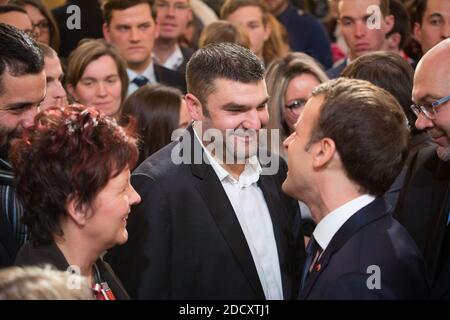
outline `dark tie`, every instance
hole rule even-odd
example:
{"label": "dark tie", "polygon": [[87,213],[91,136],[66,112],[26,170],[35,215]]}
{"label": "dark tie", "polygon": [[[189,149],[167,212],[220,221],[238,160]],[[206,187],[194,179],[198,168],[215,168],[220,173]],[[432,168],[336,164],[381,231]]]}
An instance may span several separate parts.
{"label": "dark tie", "polygon": [[306,255],[307,253],[306,259],[303,270],[301,287],[303,288],[307,278],[312,264],[316,262],[320,253],[323,250],[315,239],[312,235],[311,238],[307,246],[306,251]]}
{"label": "dark tie", "polygon": [[148,83],[149,82],[148,78],[147,78],[144,76],[137,76],[132,82],[136,84],[139,88]]}

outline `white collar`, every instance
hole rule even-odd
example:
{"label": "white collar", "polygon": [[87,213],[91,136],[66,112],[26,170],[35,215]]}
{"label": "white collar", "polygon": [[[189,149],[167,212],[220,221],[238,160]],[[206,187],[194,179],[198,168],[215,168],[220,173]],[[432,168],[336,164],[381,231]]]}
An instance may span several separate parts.
{"label": "white collar", "polygon": [[336,209],[326,215],[319,223],[314,230],[313,235],[316,240],[323,250],[325,250],[334,236],[345,222],[353,216],[357,212],[362,208],[366,206],[376,199],[375,197],[367,194],[364,194],[348,202]]}
{"label": "white collar", "polygon": [[177,43],[174,51],[162,65],[163,66],[169,69],[174,70],[178,69],[179,66],[181,66],[184,60],[184,57],[181,50],[180,46]]}

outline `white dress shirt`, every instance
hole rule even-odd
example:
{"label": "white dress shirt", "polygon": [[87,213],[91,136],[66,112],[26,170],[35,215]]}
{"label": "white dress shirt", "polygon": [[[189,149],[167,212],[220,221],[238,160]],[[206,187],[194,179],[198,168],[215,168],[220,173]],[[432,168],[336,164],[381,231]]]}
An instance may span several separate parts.
{"label": "white dress shirt", "polygon": [[177,43],[176,46],[175,50],[168,58],[164,63],[158,63],[161,65],[167,68],[175,71],[181,66],[184,61],[184,57],[180,47]]}
{"label": "white dress shirt", "polygon": [[132,82],[135,78],[139,76],[143,76],[147,78],[149,81],[148,83],[157,83],[156,76],[154,68],[154,64],[152,60],[148,67],[140,74],[139,74],[132,70],[128,68],[127,67],[127,72],[129,80],[129,84],[127,93],[127,97],[139,88],[136,84]]}
{"label": "white dress shirt", "polygon": [[212,167],[219,179],[231,203],[241,227],[251,252],[266,299],[271,300],[283,300],[283,293],[280,268],[277,249],[271,217],[263,194],[257,184],[262,170],[256,156],[250,158],[238,180],[234,179],[231,174],[222,167],[214,158],[203,145],[196,132],[194,131],[197,139],[201,144]]}
{"label": "white dress shirt", "polygon": [[336,209],[331,212],[322,219],[316,227],[313,233],[315,239],[321,247],[324,252],[334,236],[345,222],[352,217],[355,213],[375,200],[375,197],[365,194],[354,199],[348,202]]}

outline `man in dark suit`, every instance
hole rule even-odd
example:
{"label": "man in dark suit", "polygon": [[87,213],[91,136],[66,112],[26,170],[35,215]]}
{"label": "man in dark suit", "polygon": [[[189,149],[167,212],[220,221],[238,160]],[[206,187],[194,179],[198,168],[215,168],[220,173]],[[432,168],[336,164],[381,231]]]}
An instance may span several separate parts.
{"label": "man in dark suit", "polygon": [[418,117],[416,127],[420,130],[426,130],[437,147],[428,147],[419,151],[411,163],[405,184],[400,196],[396,214],[397,218],[411,234],[424,256],[432,284],[432,298],[441,298],[450,299],[450,230],[449,223],[450,201],[450,38],[438,44],[426,53],[420,61],[417,67],[414,80],[413,95],[413,100],[416,104],[411,107]]}
{"label": "man in dark suit", "polygon": [[23,130],[32,125],[38,106],[45,98],[46,77],[44,69],[44,59],[37,45],[26,34],[11,26],[0,23],[0,43],[9,45],[0,46],[0,168],[0,268],[12,265],[20,247],[28,238],[27,228],[21,222],[24,211],[23,207],[17,197],[13,181],[14,177],[11,165],[8,161],[8,151],[11,140],[20,137]]}
{"label": "man in dark suit", "polygon": [[339,77],[344,68],[356,58],[370,52],[382,50],[385,42],[386,36],[391,30],[394,24],[394,18],[389,12],[389,0],[338,0],[338,20],[344,40],[348,47],[348,56],[345,61],[333,68],[328,70],[327,74],[331,79]]}
{"label": "man in dark suit", "polygon": [[405,159],[408,140],[407,121],[400,106],[394,97],[387,92],[363,80],[341,78],[321,85],[315,89],[296,125],[296,132],[287,139],[289,172],[282,188],[288,194],[304,202],[311,209],[312,217],[317,224],[307,248],[307,256],[302,276],[301,299],[422,299],[427,297],[428,285],[422,256],[406,230],[390,214],[382,196],[388,189],[402,168]]}
{"label": "man in dark suit", "polygon": [[178,88],[183,92],[186,92],[186,83],[183,73],[171,70],[157,64],[153,60],[152,55],[155,39],[158,35],[159,29],[153,18],[151,4],[150,0],[105,0],[102,7],[105,23],[103,26],[103,33],[106,41],[116,46],[121,54],[127,62],[128,67],[127,71],[130,82],[128,90],[128,95],[132,93],[145,84],[150,83],[159,83]]}
{"label": "man in dark suit", "polygon": [[142,203],[133,210],[128,221],[129,239],[126,245],[114,249],[107,258],[133,298],[144,299],[293,299],[297,293],[304,252],[304,246],[298,203],[281,192],[281,184],[286,174],[286,165],[277,155],[262,161],[264,153],[258,147],[262,142],[259,134],[268,121],[267,101],[268,97],[264,79],[264,69],[259,59],[249,50],[230,43],[219,43],[197,50],[186,67],[189,92],[186,96],[186,102],[194,123],[183,135],[181,141],[175,141],[143,162],[133,173],[131,182],[142,198]]}

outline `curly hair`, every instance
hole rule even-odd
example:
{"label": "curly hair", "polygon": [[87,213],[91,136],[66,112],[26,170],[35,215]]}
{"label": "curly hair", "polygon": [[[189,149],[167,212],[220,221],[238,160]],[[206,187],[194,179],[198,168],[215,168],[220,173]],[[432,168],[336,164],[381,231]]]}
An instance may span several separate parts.
{"label": "curly hair", "polygon": [[86,206],[91,207],[97,195],[106,185],[110,179],[118,175],[126,168],[133,168],[138,158],[138,152],[133,123],[126,127],[119,126],[115,120],[101,114],[94,108],[88,108],[78,105],[61,108],[51,108],[37,115],[31,128],[25,131],[23,138],[14,143],[10,151],[10,159],[14,170],[17,193],[26,210],[23,222],[30,228],[32,241],[36,245],[49,244],[55,236],[63,236],[63,232],[59,224],[62,218],[68,216],[67,205],[69,201],[74,200],[77,207]]}

